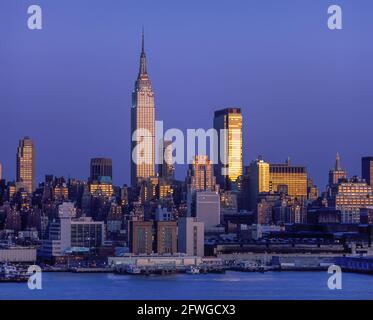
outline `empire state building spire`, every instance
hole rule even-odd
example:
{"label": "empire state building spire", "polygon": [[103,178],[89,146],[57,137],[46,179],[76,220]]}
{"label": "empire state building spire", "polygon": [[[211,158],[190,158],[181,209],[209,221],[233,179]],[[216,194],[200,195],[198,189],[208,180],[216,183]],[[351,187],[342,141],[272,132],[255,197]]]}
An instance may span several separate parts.
{"label": "empire state building spire", "polygon": [[340,152],[337,152],[336,157],[335,166],[335,170],[338,171],[342,170],[341,163],[341,159],[339,153]]}
{"label": "empire state building spire", "polygon": [[147,63],[145,51],[144,40],[144,28],[142,31],[142,41],[140,59],[140,63],[138,76],[135,85],[135,90],[140,90],[144,89],[147,90],[151,90],[151,83],[147,70]]}
{"label": "empire state building spire", "polygon": [[142,31],[142,47],[140,59],[140,63],[139,78],[142,76],[147,75],[146,57],[146,56],[144,48],[144,28]]}

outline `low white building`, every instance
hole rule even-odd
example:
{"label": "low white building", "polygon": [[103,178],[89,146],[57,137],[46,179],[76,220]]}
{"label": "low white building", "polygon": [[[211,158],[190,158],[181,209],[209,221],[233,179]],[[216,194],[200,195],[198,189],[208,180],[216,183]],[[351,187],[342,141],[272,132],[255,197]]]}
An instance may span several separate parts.
{"label": "low white building", "polygon": [[105,224],[101,221],[93,221],[90,217],[75,218],[75,210],[72,203],[65,203],[59,206],[59,219],[50,223],[49,226],[49,235],[47,240],[43,240],[39,253],[40,256],[48,258],[64,255],[66,251],[72,248],[96,248],[101,246],[105,239]]}
{"label": "low white building", "polygon": [[183,255],[161,256],[154,255],[149,256],[145,255],[143,256],[139,255],[139,256],[128,255],[123,257],[108,257],[108,264],[112,266],[123,265],[135,265],[141,267],[151,266],[158,265],[158,266],[163,265],[167,266],[171,265],[177,267],[185,267],[192,266],[201,265],[203,261],[201,257]]}

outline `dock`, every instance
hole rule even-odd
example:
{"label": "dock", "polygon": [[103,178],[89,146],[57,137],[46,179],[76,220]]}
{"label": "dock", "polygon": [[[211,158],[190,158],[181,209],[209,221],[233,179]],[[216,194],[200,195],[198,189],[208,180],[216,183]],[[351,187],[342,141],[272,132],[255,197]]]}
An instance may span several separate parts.
{"label": "dock", "polygon": [[[128,274],[135,275],[133,274],[140,275],[138,274],[145,275],[169,275],[179,273],[186,273],[189,267],[185,266],[165,265],[160,264],[160,265],[155,264],[155,265],[140,266],[130,265],[117,265],[114,272],[118,274]],[[223,267],[206,266],[200,265],[195,267],[199,269],[199,274],[216,273],[225,273],[226,269]]]}
{"label": "dock", "polygon": [[111,273],[115,271],[111,268],[103,267],[75,267],[67,269],[69,272],[80,273]]}
{"label": "dock", "polygon": [[353,257],[341,257],[337,259],[335,264],[341,267],[342,271],[347,272],[366,274],[373,274],[373,256],[357,256]]}

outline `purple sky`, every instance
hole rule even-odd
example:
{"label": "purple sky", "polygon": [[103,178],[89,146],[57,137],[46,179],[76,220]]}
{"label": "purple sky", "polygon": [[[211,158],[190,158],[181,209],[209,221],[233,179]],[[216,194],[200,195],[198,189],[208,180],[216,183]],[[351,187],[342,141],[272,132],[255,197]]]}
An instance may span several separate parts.
{"label": "purple sky", "polygon": [[[337,151],[341,153],[343,165],[350,174],[360,174],[360,156],[373,154],[372,126],[373,112],[373,2],[369,0],[318,0],[178,0],[136,0],[130,1],[62,0],[44,1],[0,0],[0,62],[0,159],[6,179],[15,179],[15,156],[18,139],[27,134],[34,139],[37,150],[37,173],[39,181],[48,173],[87,179],[90,157],[113,157],[115,185],[130,182],[130,116],[131,94],[138,69],[142,24],[145,28],[148,68],[156,95],[156,118],[165,121],[165,128],[211,128],[214,109],[230,106],[242,107],[244,119],[244,165],[261,154],[269,162],[282,162],[290,155],[294,164],[306,165],[318,185],[323,188]],[[30,31],[27,27],[27,6],[40,3],[43,10],[43,31]],[[327,7],[337,3],[343,7],[343,31],[330,31],[327,27]],[[185,167],[177,170],[179,179],[185,175]]]}

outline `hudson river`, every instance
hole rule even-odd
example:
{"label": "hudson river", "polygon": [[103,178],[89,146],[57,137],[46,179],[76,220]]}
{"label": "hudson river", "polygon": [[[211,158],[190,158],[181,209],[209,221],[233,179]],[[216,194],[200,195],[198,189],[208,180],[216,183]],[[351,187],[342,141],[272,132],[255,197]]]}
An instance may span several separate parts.
{"label": "hudson river", "polygon": [[28,289],[27,283],[0,283],[0,299],[373,299],[373,276],[347,273],[343,273],[342,284],[342,290],[328,290],[327,281],[330,275],[325,272],[278,272],[256,273],[246,273],[229,271],[225,274],[218,274],[196,275],[179,274],[164,276],[147,276],[103,274],[46,273],[42,274],[42,290],[32,290]]}

